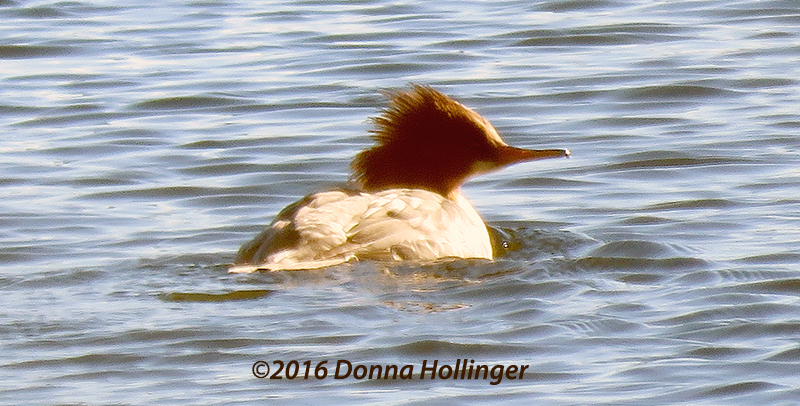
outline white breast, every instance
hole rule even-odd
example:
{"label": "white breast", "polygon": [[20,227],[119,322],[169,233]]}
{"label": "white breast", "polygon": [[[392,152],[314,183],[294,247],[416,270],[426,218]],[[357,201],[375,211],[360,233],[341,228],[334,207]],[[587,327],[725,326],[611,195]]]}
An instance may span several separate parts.
{"label": "white breast", "polygon": [[411,189],[393,189],[371,193],[343,190],[326,191],[310,195],[283,210],[266,230],[241,249],[231,272],[251,272],[257,270],[289,270],[321,268],[353,260],[395,261],[400,260],[426,261],[449,257],[492,259],[492,249],[487,229],[479,215],[467,200],[459,194],[452,200],[433,192]]}

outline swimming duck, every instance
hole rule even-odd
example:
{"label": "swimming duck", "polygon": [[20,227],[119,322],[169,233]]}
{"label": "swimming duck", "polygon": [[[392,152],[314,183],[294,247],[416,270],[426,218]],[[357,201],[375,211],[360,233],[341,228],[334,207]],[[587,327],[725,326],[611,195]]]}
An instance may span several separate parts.
{"label": "swimming duck", "polygon": [[372,133],[375,145],[359,153],[351,163],[352,177],[349,185],[311,194],[285,208],[264,231],[240,249],[231,272],[276,271],[322,268],[356,260],[427,262],[444,258],[494,258],[489,232],[481,217],[460,191],[460,186],[471,177],[493,171],[515,163],[539,159],[570,156],[568,149],[531,150],[512,147],[505,143],[492,125],[479,114],[429,86],[411,85],[411,89],[385,93],[390,104],[374,121]]}

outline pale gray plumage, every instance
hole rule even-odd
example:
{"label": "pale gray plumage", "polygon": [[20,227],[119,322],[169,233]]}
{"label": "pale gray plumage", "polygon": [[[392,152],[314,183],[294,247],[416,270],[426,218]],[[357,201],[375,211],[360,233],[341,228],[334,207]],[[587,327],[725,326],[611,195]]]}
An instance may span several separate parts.
{"label": "pale gray plumage", "polygon": [[446,257],[475,258],[493,258],[487,229],[475,209],[462,197],[452,200],[433,192],[419,189],[393,189],[371,193],[343,189],[314,193],[283,210],[267,229],[240,250],[236,265],[230,272],[249,272],[260,269],[269,270],[288,270],[320,268],[354,260],[371,260],[386,261],[409,260],[428,261]]}

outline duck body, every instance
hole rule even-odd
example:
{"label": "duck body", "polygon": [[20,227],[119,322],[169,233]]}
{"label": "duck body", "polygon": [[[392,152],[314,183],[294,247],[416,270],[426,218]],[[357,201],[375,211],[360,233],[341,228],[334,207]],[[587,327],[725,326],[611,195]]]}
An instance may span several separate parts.
{"label": "duck body", "polygon": [[372,120],[376,127],[372,132],[375,145],[357,154],[351,164],[352,174],[350,186],[314,193],[285,208],[263,232],[241,248],[231,272],[294,270],[321,268],[355,260],[398,261],[431,261],[448,257],[494,259],[488,229],[479,214],[460,192],[460,186],[469,178],[522,161],[568,156],[570,152],[564,149],[531,150],[512,147],[505,143],[492,125],[479,114],[430,87],[413,85],[411,90],[385,93],[391,102],[381,115]]}
{"label": "duck body", "polygon": [[434,192],[421,189],[392,189],[370,192],[342,188],[311,194],[284,209],[263,232],[240,250],[232,272],[251,272],[257,270],[293,270],[323,268],[350,261],[369,260],[385,262],[410,261],[426,262],[448,257],[492,259],[493,255],[488,230],[474,207],[459,193],[453,200]]}

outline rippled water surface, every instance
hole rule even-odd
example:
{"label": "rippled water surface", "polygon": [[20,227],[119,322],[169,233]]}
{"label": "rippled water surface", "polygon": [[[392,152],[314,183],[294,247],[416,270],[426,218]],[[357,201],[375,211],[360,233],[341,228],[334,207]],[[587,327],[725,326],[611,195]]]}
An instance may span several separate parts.
{"label": "rippled water surface", "polygon": [[[384,0],[345,2],[40,2],[0,0],[0,295],[3,305],[0,314],[0,397],[9,404],[224,405],[272,402],[278,404],[796,405],[800,394],[800,7],[796,1],[606,1],[392,2]],[[521,147],[570,148],[572,158],[522,164],[471,181],[463,190],[509,247],[494,263],[459,261],[423,267],[361,263],[316,271],[235,275],[225,272],[239,246],[258,232],[281,208],[310,192],[347,179],[349,159],[367,144],[368,119],[385,105],[380,89],[404,87],[409,82],[429,84],[474,108],[492,121],[508,142]],[[484,365],[529,365],[523,379],[419,379],[423,361],[452,365],[465,358]],[[357,365],[413,365],[411,379],[333,379],[337,359]],[[311,379],[258,379],[251,370],[257,360],[311,362]],[[317,381],[313,367],[327,360],[331,375]]]}

